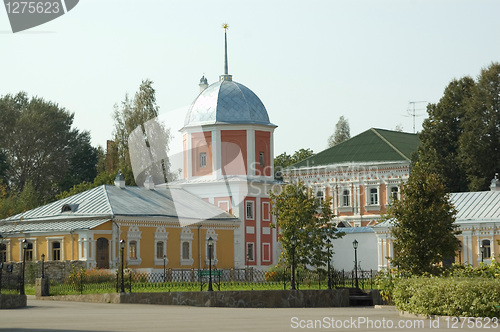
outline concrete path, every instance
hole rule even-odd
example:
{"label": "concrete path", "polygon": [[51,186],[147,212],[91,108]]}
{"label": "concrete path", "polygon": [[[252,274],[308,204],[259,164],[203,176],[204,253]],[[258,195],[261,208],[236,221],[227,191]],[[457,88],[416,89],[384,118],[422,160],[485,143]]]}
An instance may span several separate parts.
{"label": "concrete path", "polygon": [[[142,305],[132,304],[104,304],[73,302],[45,301],[29,299],[27,308],[0,311],[0,331],[121,331],[204,331],[230,331],[234,332],[253,331],[298,331],[302,330],[327,331],[363,331],[402,330],[437,331],[453,330],[451,324],[442,319],[438,321],[401,317],[393,307],[385,307],[380,309],[368,308],[304,308],[280,309],[207,308],[180,306]],[[482,331],[486,329],[463,328],[459,330]]]}

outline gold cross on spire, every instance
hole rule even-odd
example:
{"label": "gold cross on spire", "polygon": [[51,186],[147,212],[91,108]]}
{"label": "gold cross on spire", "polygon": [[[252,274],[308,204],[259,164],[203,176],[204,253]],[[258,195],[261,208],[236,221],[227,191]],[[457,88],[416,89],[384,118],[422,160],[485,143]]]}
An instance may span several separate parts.
{"label": "gold cross on spire", "polygon": [[226,32],[229,27],[230,26],[226,23],[223,23],[222,26],[225,32],[226,34]]}

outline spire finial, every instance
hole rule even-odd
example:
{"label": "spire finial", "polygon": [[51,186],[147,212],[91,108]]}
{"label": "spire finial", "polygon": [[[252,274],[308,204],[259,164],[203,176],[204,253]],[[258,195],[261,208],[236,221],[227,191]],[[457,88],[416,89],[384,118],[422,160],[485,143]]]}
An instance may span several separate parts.
{"label": "spire finial", "polygon": [[225,23],[221,26],[224,28],[225,38],[225,61],[224,74],[227,75],[228,75],[228,66],[227,49],[227,31],[228,27],[229,27],[227,23]]}
{"label": "spire finial", "polygon": [[227,46],[227,30],[229,27],[230,26],[226,23],[223,23],[222,26],[223,30],[224,28],[225,40],[225,56],[224,71],[224,75],[222,75],[220,76],[220,80],[226,80],[231,81],[232,79],[231,75],[228,74],[228,65]]}

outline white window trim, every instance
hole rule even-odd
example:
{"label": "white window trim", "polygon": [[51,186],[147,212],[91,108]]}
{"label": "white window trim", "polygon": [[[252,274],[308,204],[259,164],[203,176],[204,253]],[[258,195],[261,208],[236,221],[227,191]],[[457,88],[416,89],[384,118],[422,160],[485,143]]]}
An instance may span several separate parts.
{"label": "white window trim", "polygon": [[10,262],[11,260],[11,247],[10,249],[11,244],[10,239],[2,239],[2,241],[0,241],[1,244],[5,244],[6,248],[6,262]]}
{"label": "white window trim", "polygon": [[[262,220],[265,221],[271,221],[271,203],[269,202],[262,202]],[[268,207],[268,211],[267,218],[265,218],[265,210],[264,206],[267,205]]]}
{"label": "white window trim", "polygon": [[[157,227],[155,234],[154,249],[154,264],[157,265],[164,265],[162,264],[168,265],[167,245],[168,239],[168,233],[164,227]],[[163,256],[166,256],[165,263],[163,258],[159,258],[158,259],[156,250],[158,241],[159,242],[163,242]]]}
{"label": "white window trim", "polygon": [[212,266],[213,266],[218,264],[217,253],[217,244],[218,236],[213,229],[208,229],[205,235],[205,265],[209,266],[208,247],[208,240],[211,236],[212,237],[213,243],[213,249]]}
{"label": "white window trim", "polygon": [[19,239],[20,251],[19,258],[19,262],[22,262],[23,260],[23,254],[24,250],[22,246],[22,241],[25,240],[32,243],[33,247],[32,251],[33,253],[33,258],[32,262],[35,262],[37,257],[37,247],[36,242],[37,244],[37,239],[35,238],[21,238]]}
{"label": "white window trim", "polygon": [[[373,211],[380,210],[380,199],[381,201],[380,192],[380,187],[378,186],[367,186],[365,190],[366,190],[366,194],[365,196],[366,202],[365,209],[368,211]],[[371,204],[371,191],[372,189],[376,189],[377,199],[377,203],[375,204]]]}
{"label": "white window trim", "polygon": [[[180,265],[186,265],[190,266],[193,265],[194,261],[192,254],[192,244],[194,235],[189,228],[183,227],[180,236]],[[188,242],[189,244],[189,258],[184,260],[182,255],[183,253],[182,247],[184,242]]]}
{"label": "white window trim", "polygon": [[[352,200],[352,193],[351,189],[347,188],[341,188],[340,193],[340,200],[338,208],[339,213],[340,212],[351,212],[353,211]],[[344,191],[348,191],[349,195],[348,199],[349,201],[347,206],[344,206]]]}
{"label": "white window trim", "polygon": [[[262,261],[265,262],[270,262],[271,260],[271,244],[269,243],[262,243]],[[267,247],[268,255],[269,259],[264,259],[265,256],[264,253],[266,251],[265,247]]]}
{"label": "white window trim", "polygon": [[60,250],[60,260],[58,261],[64,261],[64,237],[46,237],[47,247],[47,251],[46,258],[47,260],[54,261],[53,256],[52,243],[55,242],[60,242],[61,247]]}
{"label": "white window trim", "polygon": [[[205,152],[200,152],[199,157],[199,168],[203,168],[207,167],[208,160],[207,153]],[[204,163],[203,164],[203,159],[204,159]],[[204,158],[203,157],[204,155]]]}
{"label": "white window trim", "polygon": [[[250,262],[255,262],[255,243],[253,242],[246,242],[245,253],[245,261]],[[248,245],[251,244],[252,246],[252,259],[248,259]]]}
{"label": "white window trim", "polygon": [[386,206],[388,205],[392,205],[393,201],[392,194],[392,190],[393,188],[397,188],[398,189],[397,196],[397,200],[400,200],[401,198],[400,194],[402,194],[398,185],[386,185],[386,193],[387,198],[386,202],[387,202]]}
{"label": "white window trim", "polygon": [[[141,247],[140,243],[142,231],[139,231],[139,228],[136,226],[132,226],[134,227],[130,227],[128,232],[127,233],[127,252],[126,250],[127,263],[130,265],[141,265],[142,261],[140,254],[140,247]],[[137,245],[136,250],[136,258],[134,259],[130,258],[130,244],[132,241],[136,241]]]}
{"label": "white window trim", "polygon": [[[255,220],[255,201],[251,200],[246,200],[245,203],[245,219],[248,220]],[[247,206],[250,202],[251,206],[252,216],[251,218],[249,217],[248,216]]]}

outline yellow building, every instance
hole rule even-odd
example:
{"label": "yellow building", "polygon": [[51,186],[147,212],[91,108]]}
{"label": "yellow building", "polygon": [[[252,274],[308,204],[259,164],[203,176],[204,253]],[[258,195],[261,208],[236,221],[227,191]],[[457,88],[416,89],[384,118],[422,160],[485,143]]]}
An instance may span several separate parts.
{"label": "yellow building", "polygon": [[120,239],[125,241],[124,256],[129,267],[151,272],[155,269],[172,268],[200,269],[209,265],[208,239],[212,237],[213,243],[212,263],[219,268],[229,268],[234,266],[233,234],[239,223],[238,219],[215,206],[180,188],[171,188],[159,189],[147,182],[144,187],[125,186],[123,178],[119,172],[114,185],[104,185],[0,221],[0,260],[7,262],[22,261],[22,241],[27,240],[26,261],[40,261],[43,253],[47,261],[58,261],[77,260],[86,261],[88,267],[107,268],[115,268],[119,266],[120,254]]}

